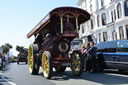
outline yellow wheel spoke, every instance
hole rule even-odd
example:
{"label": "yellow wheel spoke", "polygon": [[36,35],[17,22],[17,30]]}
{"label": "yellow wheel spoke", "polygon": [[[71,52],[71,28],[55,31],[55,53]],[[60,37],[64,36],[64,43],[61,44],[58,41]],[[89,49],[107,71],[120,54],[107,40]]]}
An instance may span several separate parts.
{"label": "yellow wheel spoke", "polygon": [[33,67],[33,52],[31,51],[33,51],[31,46],[29,46],[28,53],[28,62],[29,68],[29,72],[32,73]]}
{"label": "yellow wheel spoke", "polygon": [[75,66],[72,66],[72,70],[75,71]]}
{"label": "yellow wheel spoke", "polygon": [[71,55],[72,67],[71,68],[73,73],[76,75],[80,72],[80,67],[81,63],[80,58],[80,54],[76,52],[73,52],[72,57]]}
{"label": "yellow wheel spoke", "polygon": [[49,66],[48,59],[46,54],[45,52],[42,56],[42,63],[43,73],[45,77],[47,77],[49,72]]}

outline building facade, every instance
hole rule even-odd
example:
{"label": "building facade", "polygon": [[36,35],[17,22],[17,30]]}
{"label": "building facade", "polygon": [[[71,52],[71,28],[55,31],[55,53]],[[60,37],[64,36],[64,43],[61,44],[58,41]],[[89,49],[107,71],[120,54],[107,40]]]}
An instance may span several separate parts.
{"label": "building facade", "polygon": [[88,21],[80,25],[79,38],[80,36],[81,40],[82,38],[84,43],[88,42],[90,38],[91,37],[95,43],[97,43],[107,41],[119,40],[126,39],[124,40],[128,39],[128,0],[78,0],[77,5],[78,3],[79,7],[87,11],[91,14],[91,19]]}

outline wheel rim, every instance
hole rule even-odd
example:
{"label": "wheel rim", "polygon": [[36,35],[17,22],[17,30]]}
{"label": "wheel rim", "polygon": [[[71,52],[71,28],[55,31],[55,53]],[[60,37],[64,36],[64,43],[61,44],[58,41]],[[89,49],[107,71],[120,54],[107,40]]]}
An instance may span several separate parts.
{"label": "wheel rim", "polygon": [[29,46],[28,55],[28,62],[29,68],[29,72],[32,73],[33,65],[33,55],[32,48],[33,47]]}
{"label": "wheel rim", "polygon": [[80,63],[81,65],[80,59],[80,55],[76,52],[74,52],[71,57],[72,62],[71,65],[72,72],[77,75],[80,71]]}
{"label": "wheel rim", "polygon": [[46,54],[45,52],[42,56],[42,66],[44,77],[48,77],[49,73],[49,66],[48,59]]}

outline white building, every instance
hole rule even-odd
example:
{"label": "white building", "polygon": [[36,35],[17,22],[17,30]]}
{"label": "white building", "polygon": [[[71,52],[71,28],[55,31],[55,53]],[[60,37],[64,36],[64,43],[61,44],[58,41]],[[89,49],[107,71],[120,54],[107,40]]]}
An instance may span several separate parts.
{"label": "white building", "polygon": [[80,36],[78,37],[82,38],[84,43],[86,43],[88,36],[91,36],[94,41],[95,42],[97,43],[105,41],[119,40],[124,39],[128,39],[128,0],[78,0],[77,5],[78,3],[79,7],[87,11],[91,14],[91,18],[90,20],[83,24],[81,24],[80,29]]}

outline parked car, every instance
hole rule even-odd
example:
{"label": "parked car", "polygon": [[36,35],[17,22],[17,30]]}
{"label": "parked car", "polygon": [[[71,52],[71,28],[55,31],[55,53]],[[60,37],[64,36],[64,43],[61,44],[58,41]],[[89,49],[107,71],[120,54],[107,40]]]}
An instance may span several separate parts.
{"label": "parked car", "polygon": [[118,40],[116,41],[112,41],[102,42],[96,45],[97,47],[97,53],[98,65],[99,71],[103,71],[104,68],[112,68],[120,70],[118,71],[128,70],[128,40]]}

